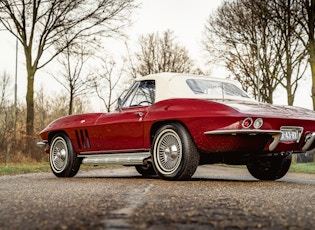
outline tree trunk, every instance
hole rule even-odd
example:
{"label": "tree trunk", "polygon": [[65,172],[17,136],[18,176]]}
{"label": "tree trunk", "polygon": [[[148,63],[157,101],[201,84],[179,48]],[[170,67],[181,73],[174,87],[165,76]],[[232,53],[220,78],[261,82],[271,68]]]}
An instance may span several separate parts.
{"label": "tree trunk", "polygon": [[310,61],[309,59],[311,69],[312,81],[312,94],[313,108],[315,111],[315,40],[314,36],[315,30],[314,26],[315,20],[315,0],[311,0],[310,4],[310,8],[308,9],[309,15],[309,26],[309,49]]}
{"label": "tree trunk", "polygon": [[34,133],[34,76],[35,74],[31,66],[28,66],[27,69],[28,76],[27,77],[27,87],[26,100],[27,108],[26,127],[26,135],[29,137],[33,137]]}
{"label": "tree trunk", "polygon": [[286,89],[287,93],[287,97],[288,105],[293,106],[294,100],[294,94],[291,92],[293,91],[292,88],[291,80],[292,76],[291,65],[287,63],[287,77],[286,75],[287,82]]}
{"label": "tree trunk", "polygon": [[315,43],[314,39],[312,40],[310,40],[309,50],[310,54],[310,58],[309,60],[311,69],[312,83],[312,93],[313,108],[315,111]]}
{"label": "tree trunk", "polygon": [[312,99],[313,105],[313,110],[315,110],[315,61],[310,61],[311,70],[312,80],[312,97],[311,95]]}
{"label": "tree trunk", "polygon": [[74,98],[73,95],[73,91],[74,90],[70,89],[70,93],[69,106],[68,115],[72,115],[73,109],[73,102]]}

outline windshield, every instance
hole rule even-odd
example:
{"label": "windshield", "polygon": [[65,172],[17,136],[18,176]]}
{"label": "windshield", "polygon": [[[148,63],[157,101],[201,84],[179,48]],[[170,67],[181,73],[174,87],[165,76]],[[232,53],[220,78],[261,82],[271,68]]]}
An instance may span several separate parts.
{"label": "windshield", "polygon": [[249,100],[249,96],[234,84],[226,82],[215,81],[211,80],[199,79],[188,79],[186,81],[191,90],[196,94],[207,95],[213,98],[220,99],[222,99],[232,97],[239,97],[248,98]]}
{"label": "windshield", "polygon": [[129,91],[123,102],[123,108],[125,108],[137,106],[147,106],[153,104],[155,101],[155,81],[151,80],[147,80],[147,81],[136,82]]}

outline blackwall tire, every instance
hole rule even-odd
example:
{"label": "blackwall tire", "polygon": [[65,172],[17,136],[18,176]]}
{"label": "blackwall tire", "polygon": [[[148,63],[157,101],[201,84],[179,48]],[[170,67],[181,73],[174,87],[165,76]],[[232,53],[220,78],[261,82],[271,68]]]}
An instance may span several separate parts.
{"label": "blackwall tire", "polygon": [[247,164],[247,168],[251,175],[257,179],[262,180],[276,180],[281,178],[286,175],[290,167],[292,158],[292,154],[288,156],[282,156],[266,157],[259,159],[253,161]]}
{"label": "blackwall tire", "polygon": [[144,176],[152,176],[156,175],[156,173],[152,165],[152,164],[149,163],[145,165],[136,165],[135,167],[138,173]]}
{"label": "blackwall tire", "polygon": [[153,166],[158,176],[163,179],[170,180],[185,180],[190,179],[195,172],[199,164],[200,156],[198,151],[189,133],[183,125],[176,123],[173,123],[162,126],[156,133],[152,145],[151,151],[153,162]]}
{"label": "blackwall tire", "polygon": [[50,145],[50,152],[49,156],[50,166],[52,170],[53,173],[58,177],[72,177],[76,175],[80,167],[81,162],[74,151],[72,144],[69,138],[66,134],[61,133],[54,136]]}

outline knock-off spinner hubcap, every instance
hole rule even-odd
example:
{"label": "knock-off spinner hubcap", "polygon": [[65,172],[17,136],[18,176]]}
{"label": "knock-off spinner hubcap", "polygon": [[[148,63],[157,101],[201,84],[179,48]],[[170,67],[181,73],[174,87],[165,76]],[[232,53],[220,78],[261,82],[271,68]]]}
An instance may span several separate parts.
{"label": "knock-off spinner hubcap", "polygon": [[52,167],[55,172],[60,172],[65,169],[67,162],[68,155],[67,154],[67,145],[64,139],[60,137],[56,138],[52,144],[52,146],[50,156],[50,162]]}
{"label": "knock-off spinner hubcap", "polygon": [[168,129],[160,133],[157,139],[157,142],[155,146],[156,158],[157,163],[156,165],[160,171],[161,171],[165,174],[170,174],[176,171],[178,168],[181,162],[182,158],[182,145],[181,140],[177,133],[174,130]]}
{"label": "knock-off spinner hubcap", "polygon": [[167,158],[167,160],[176,160],[176,159],[178,155],[178,150],[176,146],[175,145],[171,145],[173,146],[168,147],[164,150],[165,158]]}

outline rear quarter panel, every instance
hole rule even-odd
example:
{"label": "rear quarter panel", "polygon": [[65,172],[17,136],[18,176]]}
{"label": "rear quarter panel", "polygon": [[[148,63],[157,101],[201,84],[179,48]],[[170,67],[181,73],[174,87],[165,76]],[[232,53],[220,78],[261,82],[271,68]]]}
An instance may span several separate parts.
{"label": "rear quarter panel", "polygon": [[211,101],[199,99],[172,99],[159,102],[151,106],[147,115],[144,120],[145,122],[144,126],[145,142],[145,146],[150,146],[150,138],[152,139],[152,135],[150,136],[150,131],[153,125],[159,122],[159,124],[174,121],[180,122],[186,126],[198,148],[203,150],[207,144],[207,137],[203,132],[219,129],[226,129],[224,128],[236,129],[240,128],[242,117],[246,117],[246,115],[240,113],[231,107]]}
{"label": "rear quarter panel", "polygon": [[163,124],[163,122],[178,121],[184,124],[192,136],[195,143],[199,149],[204,152],[253,152],[257,152],[268,151],[267,144],[271,142],[270,136],[251,136],[241,135],[237,136],[225,135],[205,135],[204,132],[215,130],[229,130],[242,129],[242,122],[247,117],[251,117],[255,119],[259,117],[263,118],[264,123],[261,129],[266,130],[279,130],[283,126],[298,126],[303,127],[303,133],[300,143],[290,143],[281,142],[273,152],[292,151],[300,151],[304,142],[305,135],[310,132],[315,132],[315,112],[297,108],[290,108],[278,106],[257,104],[248,106],[242,105],[243,110],[239,110],[240,106],[231,106],[227,103],[225,104],[207,100],[197,99],[174,99],[159,102],[154,105],[152,105],[145,120],[144,130],[145,138],[145,144],[149,146],[153,135],[150,136],[150,131],[155,124]]}

